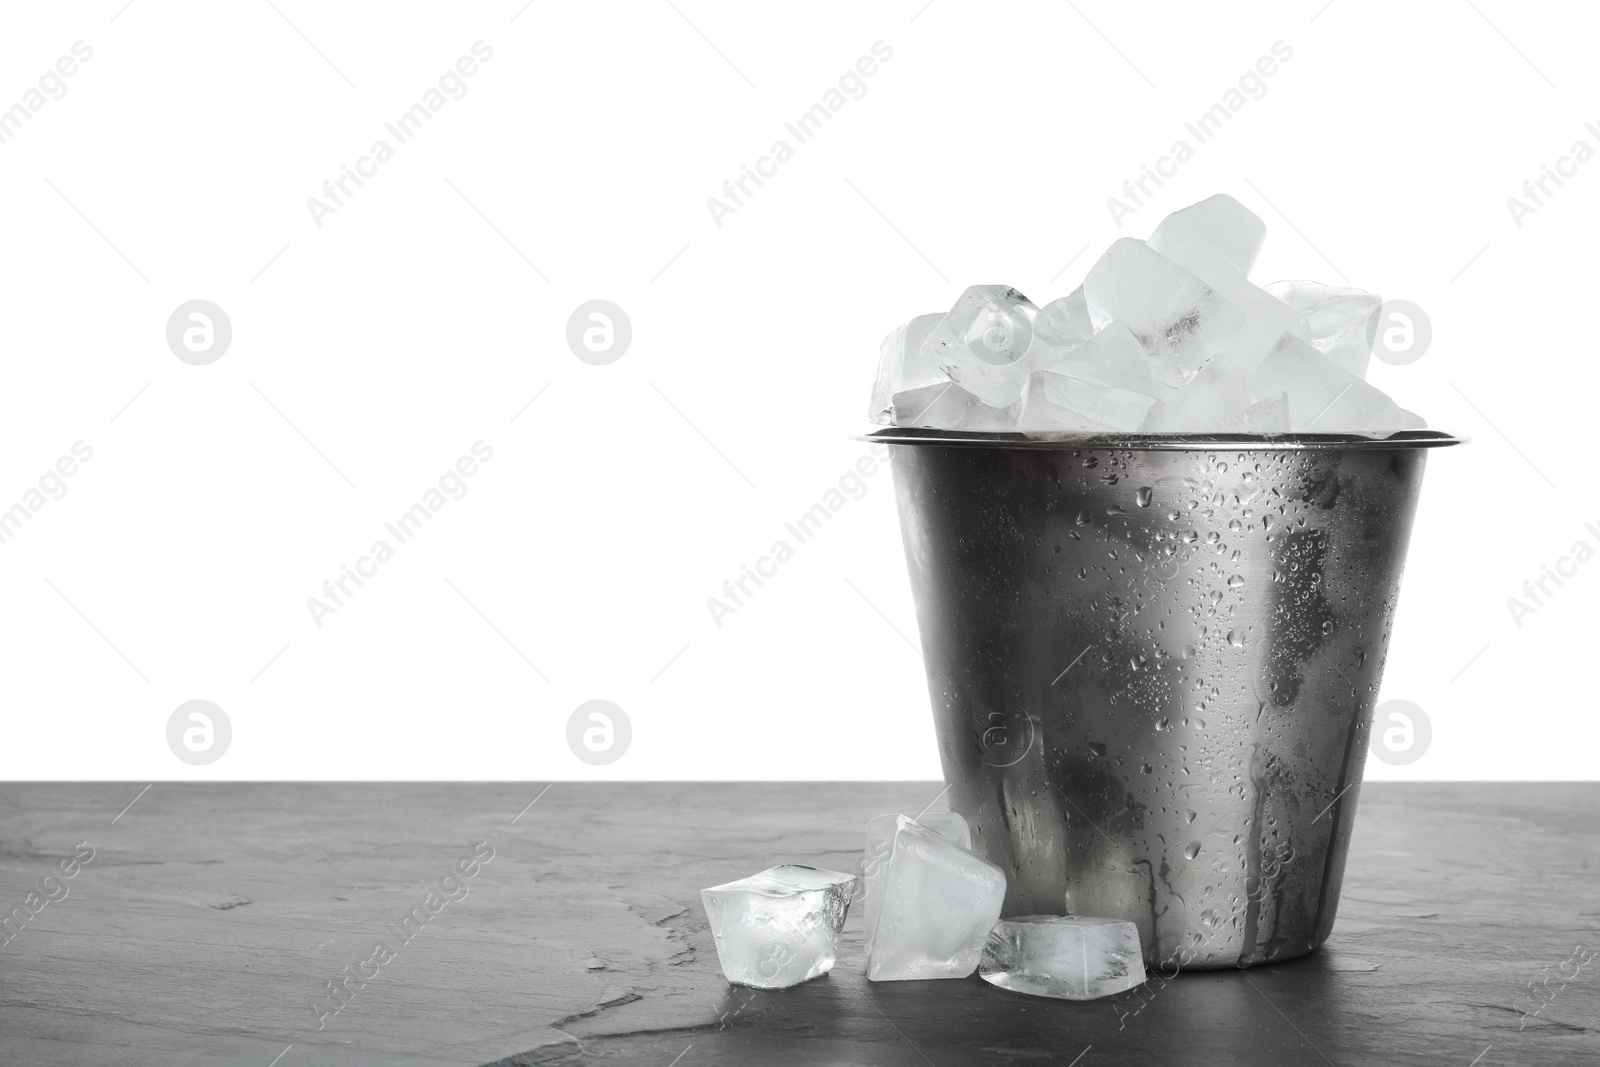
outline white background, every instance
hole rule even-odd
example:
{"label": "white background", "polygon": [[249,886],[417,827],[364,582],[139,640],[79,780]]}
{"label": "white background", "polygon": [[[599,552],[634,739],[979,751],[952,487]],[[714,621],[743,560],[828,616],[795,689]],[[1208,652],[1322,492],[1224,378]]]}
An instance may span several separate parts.
{"label": "white background", "polygon": [[[1415,365],[1374,367],[1375,382],[1470,446],[1432,455],[1382,696],[1416,701],[1433,719],[1432,748],[1409,768],[1369,761],[1370,778],[1593,778],[1597,561],[1516,627],[1505,602],[1600,521],[1594,486],[1596,161],[1517,227],[1505,202],[1600,119],[1589,11],[1492,1],[1403,4],[1342,0],[1226,6],[988,3],[754,5],[685,0],[608,4],[337,5],[106,0],[74,5],[8,5],[0,38],[0,108],[15,103],[79,39],[95,54],[0,150],[5,225],[0,270],[0,508],[16,502],[79,439],[95,454],[0,552],[5,733],[0,774],[12,778],[930,778],[939,774],[913,614],[887,470],[719,629],[705,605],[855,462],[879,337],[911,314],[947,307],[966,284],[1010,282],[1041,302],[1070,291],[1104,245],[1214,191],[1233,193],[1269,223],[1256,280],[1312,276],[1418,302],[1434,321],[1433,348]],[[410,544],[318,629],[305,604],[480,439],[495,455]],[[480,39],[495,53],[430,123],[319,229],[305,206]],[[1281,39],[1294,55],[1120,232],[1105,205]],[[894,54],[830,123],[719,229],[705,203],[768,147],[880,39]],[[164,734],[172,709],[198,697],[226,708],[235,736],[220,762],[194,769],[173,757]],[[598,697],[628,710],[634,741],[617,763],[593,769],[568,751],[565,723],[577,704]],[[633,345],[609,367],[580,363],[564,342],[568,315],[591,298],[614,300],[632,317]],[[180,363],[164,341],[172,309],[195,297],[221,304],[233,323],[232,347],[209,367]]]}

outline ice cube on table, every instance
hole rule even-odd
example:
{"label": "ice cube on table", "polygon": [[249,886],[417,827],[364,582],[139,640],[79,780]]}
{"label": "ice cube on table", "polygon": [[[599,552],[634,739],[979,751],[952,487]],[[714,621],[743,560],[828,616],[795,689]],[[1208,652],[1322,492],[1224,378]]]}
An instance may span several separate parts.
{"label": "ice cube on table", "polygon": [[946,382],[895,394],[892,399],[893,422],[895,426],[970,431],[1010,431],[1014,429],[1016,407],[996,408],[986,404],[954,383]]}
{"label": "ice cube on table", "polygon": [[885,337],[880,347],[880,362],[869,411],[869,419],[875,423],[890,423],[893,417],[892,397],[897,393],[941,383],[947,379],[934,360],[923,352],[926,341],[943,317],[940,312],[915,317]]}
{"label": "ice cube on table", "polygon": [[1248,381],[1252,397],[1260,401],[1282,393],[1286,394],[1291,432],[1357,433],[1384,436],[1402,428],[1403,415],[1397,404],[1385,394],[1343,368],[1299,338],[1286,334]]}
{"label": "ice cube on table", "polygon": [[999,867],[904,816],[898,816],[882,897],[871,938],[866,977],[873,981],[912,980],[967,977],[976,969],[987,935],[999,917],[1006,889],[1006,877]]}
{"label": "ice cube on table", "polygon": [[801,865],[781,865],[739,880],[700,891],[724,975],[730,982],[766,989],[785,988],[827,973],[835,963],[841,932],[856,879],[853,875]]}
{"label": "ice cube on table", "polygon": [[[866,948],[870,951],[872,936],[883,894],[888,864],[891,857],[898,820],[902,815],[885,813],[870,820],[866,828],[866,841],[863,868],[861,907]],[[956,813],[926,813],[910,817],[921,826],[963,848],[971,849],[970,829],[964,818]]]}
{"label": "ice cube on table", "polygon": [[1382,298],[1359,289],[1301,280],[1287,280],[1268,284],[1264,290],[1307,317],[1309,327],[1308,339],[1315,348],[1357,377],[1365,377],[1377,336]]}
{"label": "ice cube on table", "polygon": [[1040,310],[1025,296],[1008,286],[984,285],[968,288],[934,329],[924,349],[945,376],[992,407],[1005,408],[1019,401],[1029,372],[1059,356],[1060,350],[1037,336],[1034,323]]}
{"label": "ice cube on table", "polygon": [[1146,429],[1157,432],[1201,432],[1214,431],[1226,420],[1241,414],[1251,405],[1251,397],[1245,376],[1223,355],[1212,360],[1185,385],[1176,389],[1161,387],[1157,396],[1162,402]]}
{"label": "ice cube on table", "polygon": [[1083,432],[1112,432],[1129,433],[1148,428],[1158,403],[1155,397],[1118,387],[1091,382],[1049,371],[1039,371],[1030,377],[1015,427],[1024,433]]}
{"label": "ice cube on table", "polygon": [[1168,215],[1156,228],[1148,242],[1152,249],[1180,263],[1183,259],[1174,252],[1197,241],[1205,242],[1227,258],[1242,278],[1250,274],[1265,238],[1266,226],[1262,219],[1227,194],[1218,194]]}
{"label": "ice cube on table", "polygon": [[1069,295],[1049,302],[1040,309],[1035,321],[1035,333],[1047,342],[1063,348],[1070,348],[1089,341],[1096,333],[1090,317],[1083,287],[1080,286]]}
{"label": "ice cube on table", "polygon": [[1289,432],[1290,420],[1287,394],[1280,393],[1252,404],[1239,413],[1224,420],[1216,428],[1217,432],[1235,433],[1280,434]]}
{"label": "ice cube on table", "polygon": [[1031,916],[1000,920],[991,930],[985,944],[978,974],[987,982],[1011,991],[1069,1000],[1089,1000],[1129,990],[1143,984],[1146,979],[1137,927],[1133,922],[1089,917]]}
{"label": "ice cube on table", "polygon": [[1098,331],[1114,321],[1126,326],[1149,354],[1155,375],[1164,385],[1179,386],[1225,348],[1244,322],[1244,314],[1198,277],[1135,239],[1124,238],[1116,240],[1088,273],[1084,283],[1085,296],[1092,323]]}

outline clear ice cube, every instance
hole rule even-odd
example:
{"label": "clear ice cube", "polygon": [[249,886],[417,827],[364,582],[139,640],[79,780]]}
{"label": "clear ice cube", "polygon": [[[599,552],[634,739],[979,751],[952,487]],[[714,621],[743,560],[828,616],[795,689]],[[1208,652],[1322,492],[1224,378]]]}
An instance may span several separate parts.
{"label": "clear ice cube", "polygon": [[996,408],[984,403],[975,396],[950,381],[895,394],[892,398],[892,413],[895,426],[974,431],[1009,431],[1014,429],[1016,407]]}
{"label": "clear ice cube", "polygon": [[989,931],[999,917],[1006,889],[1005,875],[998,866],[904,817],[899,815],[885,878],[883,898],[871,936],[867,976],[872,981],[913,980],[968,977],[976,968]]}
{"label": "clear ice cube", "polygon": [[1038,371],[1030,377],[1016,423],[1016,429],[1028,433],[1085,432],[1132,432],[1147,428],[1158,402],[1155,397],[1123,388],[1086,381],[1051,371]]}
{"label": "clear ice cube", "polygon": [[1087,341],[1069,350],[1045,369],[1084,381],[1127,389],[1155,397],[1160,387],[1155,377],[1153,364],[1137,339],[1127,327],[1113,321]]}
{"label": "clear ice cube", "polygon": [[873,423],[888,424],[893,420],[893,399],[894,394],[941,383],[947,379],[934,360],[923,351],[926,341],[944,316],[940,312],[915,317],[885,337],[880,347],[880,362],[869,411],[869,418]]}
{"label": "clear ice cube", "polygon": [[1218,194],[1168,215],[1157,227],[1149,240],[1149,247],[1179,263],[1183,260],[1175,252],[1196,241],[1205,242],[1225,256],[1241,277],[1247,277],[1252,269],[1265,238],[1266,228],[1263,220],[1227,194]]}
{"label": "clear ice cube", "polygon": [[1143,984],[1146,979],[1137,927],[1133,922],[1087,917],[1029,916],[1001,920],[991,929],[985,944],[978,974],[985,980],[1004,989],[1039,996],[1073,1000],[1089,1000],[1129,990]]}
{"label": "clear ice cube", "polygon": [[1313,347],[1357,377],[1365,377],[1377,335],[1382,298],[1355,288],[1327,285],[1312,281],[1289,280],[1271,283],[1265,287],[1266,291],[1307,317],[1309,328],[1308,338]]}
{"label": "clear ice cube", "polygon": [[1225,420],[1241,415],[1251,404],[1251,397],[1245,376],[1224,356],[1218,356],[1201,369],[1191,381],[1176,390],[1162,386],[1157,396],[1163,402],[1146,429],[1158,432],[1201,432],[1216,431]]}
{"label": "clear ice cube", "polygon": [[799,865],[781,865],[743,879],[700,891],[724,975],[730,982],[766,989],[786,988],[827,973],[835,963],[841,932],[855,882],[854,875]]}
{"label": "clear ice cube", "polygon": [[991,407],[1003,408],[1016,404],[1030,371],[1059,355],[1059,350],[1036,336],[1035,322],[1039,309],[1016,289],[998,285],[985,285],[968,288],[934,329],[924,348],[945,375]]}
{"label": "clear ice cube", "polygon": [[1306,316],[1266,290],[1251,283],[1227,254],[1208,242],[1185,232],[1185,240],[1170,242],[1163,254],[1193,274],[1242,313],[1244,319],[1239,329],[1230,339],[1222,354],[1246,375],[1252,373],[1266,357],[1283,333],[1289,332],[1309,341],[1311,335]]}
{"label": "clear ice cube", "polygon": [[[870,951],[872,932],[875,928],[898,822],[899,814],[884,814],[874,818],[867,823],[862,885],[861,908],[866,947]],[[927,813],[912,818],[921,826],[963,848],[971,849],[970,829],[964,818],[956,813]]]}
{"label": "clear ice cube", "polygon": [[1156,376],[1164,384],[1177,387],[1190,378],[1213,357],[1223,351],[1244,322],[1243,313],[1197,276],[1133,238],[1117,239],[1089,271],[1083,286],[1091,320],[1098,331],[1116,320],[1127,327],[1150,355]]}
{"label": "clear ice cube", "polygon": [[1047,342],[1063,348],[1071,348],[1086,342],[1096,334],[1089,314],[1083,286],[1068,295],[1049,302],[1041,308],[1035,322],[1035,329],[1038,336]]}
{"label": "clear ice cube", "polygon": [[1360,379],[1297,337],[1285,335],[1249,380],[1251,396],[1261,401],[1281,393],[1287,394],[1291,431],[1386,435],[1402,428],[1404,418],[1398,405],[1384,393]]}

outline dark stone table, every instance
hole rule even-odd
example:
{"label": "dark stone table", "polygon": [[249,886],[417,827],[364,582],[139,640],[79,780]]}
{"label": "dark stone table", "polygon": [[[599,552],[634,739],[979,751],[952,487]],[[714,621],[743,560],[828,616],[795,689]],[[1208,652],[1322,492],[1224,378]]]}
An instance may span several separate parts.
{"label": "dark stone table", "polygon": [[697,890],[788,860],[852,870],[869,816],[925,808],[939,787],[915,784],[316,784],[214,785],[0,785],[0,1063],[25,1065],[610,1064],[694,1067],[711,1064],[1080,1064],[1563,1064],[1600,1062],[1600,891],[1600,784],[1375,784],[1363,790],[1338,923],[1327,947],[1305,959],[1248,971],[1188,972],[1103,1001],[1071,1004],[1006,993],[977,980],[871,985],[864,980],[859,916],[850,916],[840,960],[832,975],[780,993],[729,987],[721,977]]}

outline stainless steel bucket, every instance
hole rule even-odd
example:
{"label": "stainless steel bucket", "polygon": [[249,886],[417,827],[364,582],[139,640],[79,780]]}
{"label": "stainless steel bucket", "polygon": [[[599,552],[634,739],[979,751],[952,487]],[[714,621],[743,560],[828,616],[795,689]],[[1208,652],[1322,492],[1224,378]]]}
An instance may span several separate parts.
{"label": "stainless steel bucket", "polygon": [[1134,920],[1151,968],[1245,966],[1297,957],[1319,946],[1332,928],[1378,690],[1427,448],[1456,443],[1449,435],[1414,430],[1381,441],[1343,435],[1112,437],[1043,441],[1011,436],[891,428],[867,439],[890,442],[900,516],[949,801],[972,824],[975,846],[1009,873],[1006,914],[1066,913]]}

